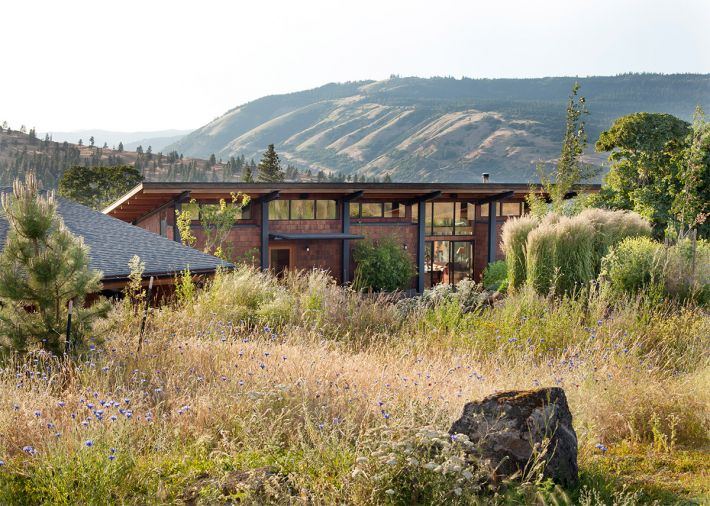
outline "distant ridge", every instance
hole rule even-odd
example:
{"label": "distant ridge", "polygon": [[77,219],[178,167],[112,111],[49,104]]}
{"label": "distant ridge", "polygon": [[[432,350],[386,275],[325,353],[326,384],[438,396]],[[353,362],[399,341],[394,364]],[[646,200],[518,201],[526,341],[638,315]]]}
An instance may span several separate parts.
{"label": "distant ridge", "polygon": [[[213,154],[222,159],[240,155],[257,159],[269,143],[274,143],[283,160],[300,168],[371,177],[389,175],[394,181],[437,181],[467,182],[479,180],[481,172],[489,172],[495,182],[525,182],[535,179],[535,164],[553,161],[558,154],[564,125],[565,104],[573,83],[579,80],[591,114],[586,118],[590,144],[619,116],[638,111],[667,112],[688,120],[697,104],[710,108],[710,74],[625,74],[611,77],[556,77],[529,79],[473,79],[397,77],[382,81],[364,81],[327,84],[318,88],[288,94],[268,96],[239,106],[167,147],[193,157],[206,158]],[[602,164],[606,157],[590,149],[587,158],[589,163]]]}

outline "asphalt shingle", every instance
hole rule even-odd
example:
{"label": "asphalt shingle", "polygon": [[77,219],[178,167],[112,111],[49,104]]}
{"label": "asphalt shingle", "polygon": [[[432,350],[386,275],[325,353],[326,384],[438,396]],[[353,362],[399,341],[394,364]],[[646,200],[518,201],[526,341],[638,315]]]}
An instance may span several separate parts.
{"label": "asphalt shingle", "polygon": [[[218,258],[199,251],[81,205],[57,196],[59,213],[68,229],[77,236],[81,236],[90,250],[90,264],[93,269],[102,271],[104,279],[126,277],[130,272],[128,261],[137,254],[145,264],[145,275],[172,274],[182,271],[189,267],[192,272],[215,270],[218,266],[232,266]],[[0,245],[4,246],[8,228],[7,220],[0,213]],[[0,188],[0,193],[12,191],[8,188]]]}

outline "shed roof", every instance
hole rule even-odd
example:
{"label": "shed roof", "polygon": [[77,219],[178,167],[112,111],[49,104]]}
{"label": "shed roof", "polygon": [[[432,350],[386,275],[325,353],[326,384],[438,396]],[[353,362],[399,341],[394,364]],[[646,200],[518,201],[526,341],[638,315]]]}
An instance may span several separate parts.
{"label": "shed roof", "polygon": [[[277,192],[281,195],[277,198],[302,198],[339,199],[355,193],[360,200],[413,201],[420,197],[440,191],[439,201],[487,202],[505,194],[505,198],[522,199],[531,190],[531,185],[524,183],[320,183],[298,182],[266,183],[245,183],[231,182],[217,183],[195,182],[143,182],[102,211],[123,221],[133,221],[164,205],[169,205],[173,200],[194,198],[198,200],[229,198],[231,193],[243,193],[255,199]],[[600,185],[588,185],[584,187],[597,192]],[[541,190],[540,185],[533,185],[535,189]]]}
{"label": "shed roof", "polygon": [[[84,242],[90,249],[90,268],[102,271],[104,281],[125,279],[130,272],[127,264],[134,255],[138,255],[145,264],[145,276],[171,276],[188,268],[194,273],[215,271],[219,265],[227,267],[232,265],[216,257],[204,253],[79,204],[57,196],[58,212],[66,226],[72,233],[83,238]],[[8,227],[7,220],[0,215],[0,243],[4,248]],[[10,192],[11,188],[0,188],[0,193]]]}

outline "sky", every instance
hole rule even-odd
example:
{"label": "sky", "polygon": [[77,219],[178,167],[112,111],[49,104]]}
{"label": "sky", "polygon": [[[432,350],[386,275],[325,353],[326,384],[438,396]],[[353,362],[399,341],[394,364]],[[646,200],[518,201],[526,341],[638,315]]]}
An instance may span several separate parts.
{"label": "sky", "polygon": [[611,75],[627,72],[710,72],[710,0],[490,0],[374,0],[269,0],[231,1],[37,0],[0,2],[0,124],[4,119],[14,128],[35,126],[38,132],[101,129],[123,131],[145,131],[198,128],[239,104],[267,95],[299,91],[332,82],[387,78],[393,73],[401,76],[532,77],[567,75]]}

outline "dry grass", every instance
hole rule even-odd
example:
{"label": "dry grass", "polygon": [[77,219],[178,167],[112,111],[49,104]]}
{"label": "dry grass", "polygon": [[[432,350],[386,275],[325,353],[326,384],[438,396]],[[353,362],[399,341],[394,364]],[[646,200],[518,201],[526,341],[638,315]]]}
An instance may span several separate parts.
{"label": "dry grass", "polygon": [[[6,364],[0,376],[0,489],[2,503],[98,503],[176,503],[190,499],[213,503],[225,492],[216,483],[230,473],[268,466],[278,473],[272,482],[230,491],[247,502],[301,503],[386,502],[352,474],[358,456],[368,456],[372,431],[385,426],[397,433],[424,426],[446,431],[466,402],[499,390],[561,384],[567,392],[580,441],[582,469],[598,470],[601,453],[594,446],[651,448],[654,452],[671,456],[689,446],[700,448],[708,446],[710,397],[707,343],[710,327],[707,316],[693,307],[675,311],[673,327],[658,327],[667,315],[630,304],[601,317],[596,313],[606,311],[596,294],[583,304],[543,299],[526,290],[495,308],[465,313],[455,312],[444,303],[406,313],[387,299],[365,299],[336,287],[321,273],[291,277],[282,285],[261,274],[244,270],[223,276],[190,307],[164,309],[153,314],[142,354],[135,353],[137,321],[119,309],[100,331],[107,342],[76,365],[37,355]],[[613,498],[615,483],[595,484],[602,497]],[[217,480],[199,490],[195,499],[185,492],[207,478]],[[709,493],[702,483],[691,490],[696,494]],[[490,501],[527,501],[509,496]]]}

